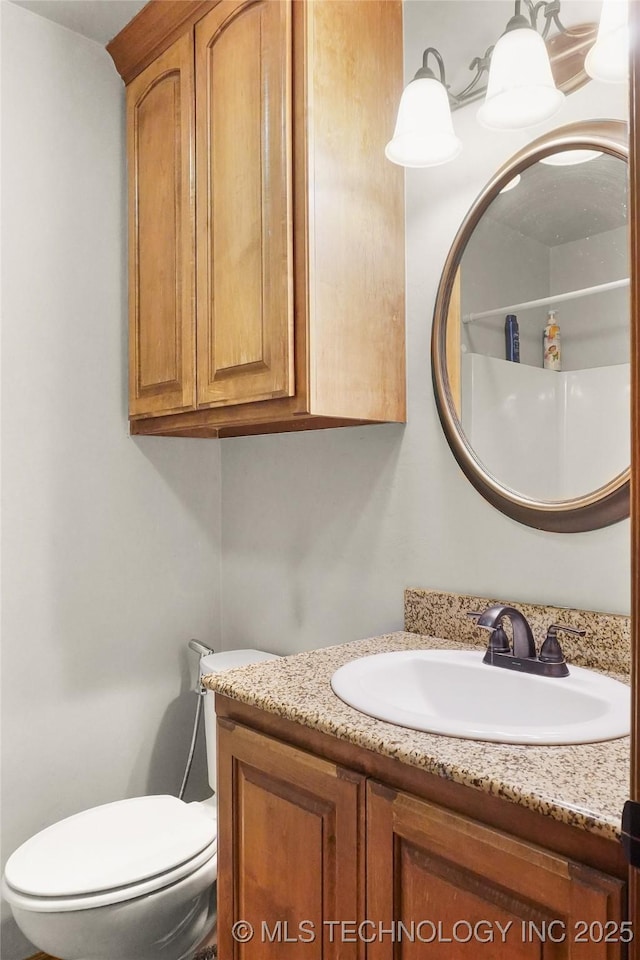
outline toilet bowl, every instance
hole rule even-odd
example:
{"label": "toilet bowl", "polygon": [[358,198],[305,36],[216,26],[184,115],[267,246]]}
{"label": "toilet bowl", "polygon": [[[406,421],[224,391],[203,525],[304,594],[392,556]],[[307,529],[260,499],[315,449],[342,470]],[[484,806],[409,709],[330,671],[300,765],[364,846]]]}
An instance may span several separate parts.
{"label": "toilet bowl", "polygon": [[[41,950],[61,960],[187,960],[214,928],[216,913],[213,887],[217,874],[217,818],[214,798],[190,804],[171,796],[149,796],[118,801],[83,811],[44,829],[19,847],[7,861],[1,889],[23,934]],[[206,656],[201,659],[201,675],[274,657],[253,649]],[[213,694],[206,694],[204,707],[209,783],[215,788],[215,715]]]}

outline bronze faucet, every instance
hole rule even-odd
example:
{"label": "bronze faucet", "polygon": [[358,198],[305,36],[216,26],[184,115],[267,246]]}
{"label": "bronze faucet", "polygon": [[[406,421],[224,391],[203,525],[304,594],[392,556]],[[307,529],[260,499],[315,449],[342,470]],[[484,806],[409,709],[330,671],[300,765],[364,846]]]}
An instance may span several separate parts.
{"label": "bronze faucet", "polygon": [[[560,624],[553,624],[549,627],[539,655],[536,654],[535,642],[531,628],[525,616],[517,609],[507,605],[494,605],[483,612],[471,611],[467,615],[476,619],[478,627],[490,631],[490,637],[483,663],[527,673],[550,677],[566,677],[570,673],[557,637],[557,632],[562,631],[581,636],[585,635],[585,631]],[[501,625],[505,616],[511,621],[513,635],[513,647],[511,648],[507,635]]]}

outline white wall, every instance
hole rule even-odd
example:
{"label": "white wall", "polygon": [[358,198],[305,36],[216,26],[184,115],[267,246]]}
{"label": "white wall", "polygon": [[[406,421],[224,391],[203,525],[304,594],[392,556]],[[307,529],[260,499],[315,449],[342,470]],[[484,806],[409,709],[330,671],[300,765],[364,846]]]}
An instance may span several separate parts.
{"label": "white wall", "polygon": [[[276,652],[289,652],[352,639],[402,626],[402,587],[426,586],[617,612],[629,612],[629,522],[590,533],[563,535],[534,531],[503,516],[480,497],[461,473],[446,443],[435,409],[430,370],[431,320],[439,277],[449,246],[469,206],[493,172],[521,146],[545,130],[585,116],[627,117],[620,88],[592,83],[568,98],[561,115],[533,131],[500,135],[484,132],[477,123],[473,105],[456,113],[453,119],[465,147],[460,157],[448,166],[407,172],[407,287],[408,423],[223,441],[223,643],[227,648],[256,643]],[[440,47],[447,63],[462,63],[462,69],[504,29],[505,3],[412,0],[405,4],[405,72],[408,81],[420,64],[424,46]],[[568,23],[596,16],[599,4],[576,4],[567,2]],[[450,82],[457,89],[464,83],[451,70]]]}
{"label": "white wall", "polygon": [[[2,253],[3,365],[2,370],[3,542],[2,835],[4,856],[36,830],[83,807],[144,792],[177,792],[188,746],[196,698],[189,694],[186,640],[194,635],[213,645],[217,641],[219,610],[219,446],[213,442],[128,437],[126,410],[126,265],[123,120],[123,87],[106,52],[98,45],[20,8],[2,2]],[[19,934],[6,909],[2,941],[2,960],[19,960],[35,952]],[[194,790],[205,787],[201,768],[194,779]]]}

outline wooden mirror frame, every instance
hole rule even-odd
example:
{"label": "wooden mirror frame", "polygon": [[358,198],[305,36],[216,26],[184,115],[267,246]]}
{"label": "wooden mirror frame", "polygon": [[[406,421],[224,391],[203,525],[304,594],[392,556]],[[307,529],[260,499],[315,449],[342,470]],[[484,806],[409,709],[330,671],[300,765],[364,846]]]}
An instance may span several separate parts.
{"label": "wooden mirror frame", "polygon": [[612,524],[628,517],[630,512],[630,467],[603,486],[584,496],[561,501],[544,501],[524,496],[503,485],[487,471],[468,442],[461,425],[447,367],[447,320],[461,259],[472,234],[488,207],[506,184],[525,169],[548,155],[568,149],[595,149],[629,162],[627,124],[617,120],[593,120],[569,124],[544,135],[522,149],[495,174],[477,198],[458,231],[445,263],[436,298],[431,343],[432,376],[438,412],[446,438],[461,469],[479,493],[501,512],[523,524],[542,530],[567,533],[593,530]]}

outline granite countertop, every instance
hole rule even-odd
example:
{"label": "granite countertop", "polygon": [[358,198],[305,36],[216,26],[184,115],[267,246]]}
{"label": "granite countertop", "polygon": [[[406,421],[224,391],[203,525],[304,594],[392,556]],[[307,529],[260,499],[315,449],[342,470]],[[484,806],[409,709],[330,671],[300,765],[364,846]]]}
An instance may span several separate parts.
{"label": "granite countertop", "polygon": [[619,839],[621,810],[628,796],[630,746],[628,737],[600,743],[564,746],[529,746],[498,744],[441,736],[408,729],[367,716],[344,703],[332,691],[329,680],[336,669],[354,658],[393,650],[438,648],[468,649],[470,645],[404,631],[325,648],[207,676],[203,685],[221,694],[410,765],[425,769],[430,773],[503,798],[563,822],[610,839]]}

